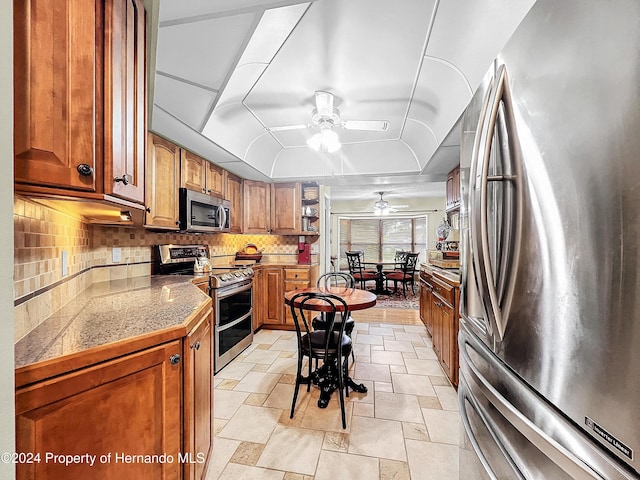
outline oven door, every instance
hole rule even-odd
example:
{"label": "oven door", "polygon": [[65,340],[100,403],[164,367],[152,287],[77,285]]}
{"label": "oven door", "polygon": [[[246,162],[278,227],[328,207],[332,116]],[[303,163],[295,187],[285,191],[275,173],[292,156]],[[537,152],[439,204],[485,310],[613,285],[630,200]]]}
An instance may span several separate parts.
{"label": "oven door", "polygon": [[218,372],[243,350],[252,343],[253,336],[252,317],[252,281],[241,284],[212,290],[215,312],[215,349],[214,372]]}

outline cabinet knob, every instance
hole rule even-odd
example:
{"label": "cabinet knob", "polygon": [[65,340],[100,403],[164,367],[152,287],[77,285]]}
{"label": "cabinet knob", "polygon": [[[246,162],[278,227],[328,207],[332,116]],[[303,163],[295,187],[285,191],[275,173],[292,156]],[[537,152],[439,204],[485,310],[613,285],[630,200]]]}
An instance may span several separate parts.
{"label": "cabinet knob", "polygon": [[211,189],[207,189],[207,193],[210,194],[211,193]]}
{"label": "cabinet knob", "polygon": [[182,357],[178,354],[173,354],[175,355],[171,355],[169,359],[171,364],[174,365],[178,364],[180,362],[181,358]]}
{"label": "cabinet knob", "polygon": [[198,340],[196,343],[191,345],[191,349],[199,350],[200,346],[200,342]]}
{"label": "cabinet knob", "polygon": [[147,213],[151,213],[151,211],[150,207],[146,207],[145,210]]}
{"label": "cabinet knob", "polygon": [[93,169],[90,165],[86,164],[80,164],[77,166],[77,170],[81,176],[91,176],[93,173]]}
{"label": "cabinet knob", "polygon": [[121,182],[124,184],[122,185],[127,185],[131,182],[132,178],[131,175],[127,174],[123,174],[122,177],[116,177],[114,178],[114,182]]}

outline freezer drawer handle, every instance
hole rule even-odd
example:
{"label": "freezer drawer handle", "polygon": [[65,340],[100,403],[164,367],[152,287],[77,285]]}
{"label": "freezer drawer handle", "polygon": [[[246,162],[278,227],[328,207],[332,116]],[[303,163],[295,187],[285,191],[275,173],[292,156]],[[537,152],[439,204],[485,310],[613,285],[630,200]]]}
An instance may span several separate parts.
{"label": "freezer drawer handle", "polygon": [[575,479],[581,479],[590,480],[602,477],[572,453],[553,439],[549,437],[518,410],[499,393],[481,373],[470,357],[468,350],[470,348],[501,371],[505,379],[509,380],[512,376],[503,365],[496,364],[495,360],[491,359],[481,345],[475,346],[476,341],[462,331],[459,338],[460,347],[461,365],[465,365],[484,395],[505,418],[535,446]]}

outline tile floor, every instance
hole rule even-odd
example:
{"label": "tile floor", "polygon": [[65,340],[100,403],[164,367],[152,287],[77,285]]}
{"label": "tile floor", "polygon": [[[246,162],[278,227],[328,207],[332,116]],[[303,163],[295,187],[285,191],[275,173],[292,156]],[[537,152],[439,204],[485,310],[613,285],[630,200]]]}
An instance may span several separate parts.
{"label": "tile floor", "polygon": [[347,429],[342,430],[338,395],[334,394],[327,409],[317,408],[318,389],[312,387],[310,394],[301,386],[294,418],[289,418],[294,385],[297,352],[295,331],[262,330],[255,335],[253,344],[214,378],[214,448],[206,480],[332,480],[336,478],[394,480],[458,480],[458,437],[460,428],[456,393],[441,369],[433,351],[430,337],[422,325],[403,325],[380,323],[361,323],[354,311],[356,326],[353,336],[357,361],[351,363],[351,375],[357,383],[366,383],[369,391],[365,394],[351,393],[346,401]]}

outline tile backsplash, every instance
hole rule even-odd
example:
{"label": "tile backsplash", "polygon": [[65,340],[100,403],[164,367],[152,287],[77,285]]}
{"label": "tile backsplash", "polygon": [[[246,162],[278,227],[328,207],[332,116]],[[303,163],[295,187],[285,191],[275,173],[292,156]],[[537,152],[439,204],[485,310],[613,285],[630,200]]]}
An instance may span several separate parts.
{"label": "tile backsplash", "polygon": [[[145,275],[149,275],[151,271],[152,247],[157,244],[209,244],[212,259],[222,261],[231,258],[248,243],[254,244],[268,257],[275,261],[297,258],[297,236],[215,234],[187,234],[155,232],[139,227],[126,227],[84,224],[77,216],[59,211],[26,198],[14,195],[14,265],[15,341],[19,340],[28,332],[94,282]],[[112,262],[112,247],[121,248],[121,261],[117,263]],[[62,276],[62,251],[66,251],[68,268],[66,277]]]}

